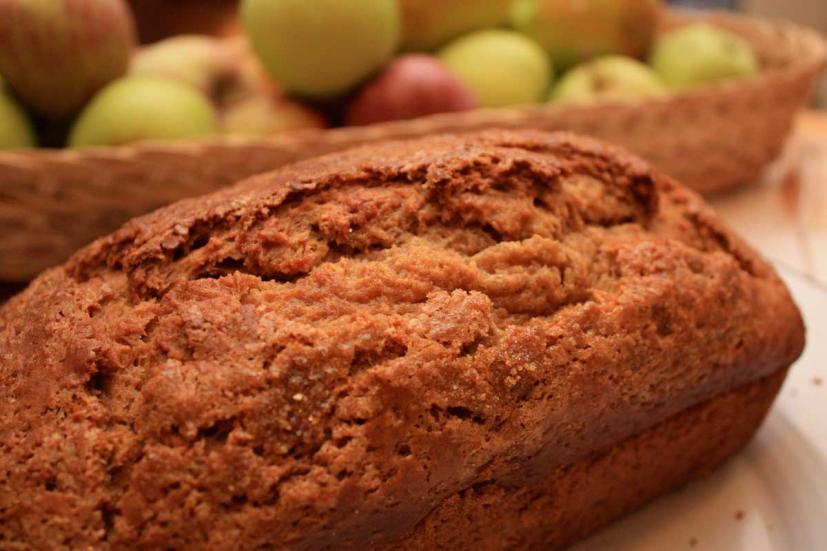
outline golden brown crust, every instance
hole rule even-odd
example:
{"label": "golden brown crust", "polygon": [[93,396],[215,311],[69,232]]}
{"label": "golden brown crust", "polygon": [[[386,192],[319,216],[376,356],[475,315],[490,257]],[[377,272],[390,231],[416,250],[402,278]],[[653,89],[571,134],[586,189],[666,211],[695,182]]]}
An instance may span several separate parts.
{"label": "golden brown crust", "polygon": [[628,439],[548,472],[516,472],[513,480],[505,484],[498,481],[481,481],[446,499],[422,520],[409,538],[400,543],[396,549],[408,551],[439,549],[473,549],[481,551],[560,549],[590,534],[626,513],[659,496],[711,471],[746,444],[762,421],[785,377],[787,371],[781,370],[765,379],[714,397]]}
{"label": "golden brown crust", "polygon": [[0,311],[0,542],[12,548],[47,547],[218,549],[379,547],[409,538],[421,520],[453,496],[482,481],[505,483],[518,469],[557,469],[657,425],[700,403],[787,368],[804,346],[801,318],[783,285],[766,263],[727,230],[698,198],[626,154],[591,141],[560,134],[492,132],[468,137],[443,137],[360,149],[294,165],[208,197],[182,202],[137,220],[79,252],[65,266],[47,272]]}

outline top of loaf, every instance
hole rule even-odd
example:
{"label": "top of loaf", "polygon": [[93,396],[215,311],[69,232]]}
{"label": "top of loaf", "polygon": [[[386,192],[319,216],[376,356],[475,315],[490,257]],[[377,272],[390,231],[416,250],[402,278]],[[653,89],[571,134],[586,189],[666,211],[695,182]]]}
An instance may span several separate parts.
{"label": "top of loaf", "polygon": [[233,541],[251,549],[280,542],[296,548],[380,546],[403,538],[438,502],[476,480],[508,477],[516,463],[538,460],[560,464],[654,424],[706,398],[786,367],[802,350],[803,330],[798,312],[772,269],[719,221],[698,197],[634,157],[593,141],[564,134],[493,132],[373,145],[304,162],[254,178],[210,196],[183,201],[133,221],[75,254],[64,266],[49,270],[0,310],[0,541],[115,546],[137,542],[147,546],[232,548]]}
{"label": "top of loaf", "polygon": [[[448,136],[370,146],[300,163],[206,197],[185,200],[126,224],[121,230],[81,251],[67,265],[68,272],[79,281],[111,269],[126,273],[136,296],[155,296],[179,281],[242,272],[264,279],[292,280],[339,258],[375,253],[443,227],[470,234],[475,241],[465,252],[473,254],[491,244],[540,236],[558,241],[592,227],[635,226],[651,233],[668,234],[704,251],[723,250],[737,258],[746,269],[767,271],[762,262],[735,238],[691,195],[672,189],[656,189],[655,179],[646,163],[597,142],[564,134],[489,132],[469,138]],[[666,192],[679,203],[680,212],[658,209],[659,194]],[[652,225],[658,218],[671,222],[659,228]],[[673,225],[680,217],[690,222],[689,226]]]}

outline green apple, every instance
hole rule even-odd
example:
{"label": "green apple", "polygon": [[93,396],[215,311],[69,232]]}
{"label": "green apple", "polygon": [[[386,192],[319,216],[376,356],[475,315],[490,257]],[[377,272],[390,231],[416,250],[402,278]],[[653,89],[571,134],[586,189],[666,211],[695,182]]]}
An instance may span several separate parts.
{"label": "green apple", "polygon": [[166,39],[141,49],[134,57],[130,66],[130,75],[146,75],[170,78],[190,85],[200,90],[216,103],[227,104],[241,97],[272,91],[273,85],[250,50],[248,42],[240,37],[232,39],[219,39],[203,35],[178,35]]}
{"label": "green apple", "polygon": [[697,23],[680,27],[665,34],[657,40],[650,61],[655,70],[668,85],[675,88],[687,88],[734,78],[751,76],[759,72],[759,63],[750,45],[744,40],[732,33],[705,23]]}
{"label": "green apple", "polygon": [[167,78],[144,76],[128,76],[111,83],[95,97],[81,114],[71,131],[69,142],[72,147],[120,145],[141,141],[175,140],[210,136],[217,133],[217,118],[213,108],[204,95],[192,87]]}
{"label": "green apple", "polygon": [[635,59],[623,56],[608,56],[595,59],[572,69],[563,76],[552,92],[550,99],[555,102],[566,103],[584,103],[600,101],[631,101],[662,96],[668,93],[668,88],[651,68]]}
{"label": "green apple", "polygon": [[293,93],[316,98],[331,98],[350,90],[382,66],[394,53],[399,43],[400,31],[399,8],[395,0],[243,0],[241,7],[241,19],[255,50],[273,79]]}
{"label": "green apple", "polygon": [[459,36],[472,31],[500,26],[507,22],[511,0],[399,0],[402,14],[403,28],[402,47],[410,51],[430,51]]}
{"label": "green apple", "polygon": [[505,30],[482,30],[458,38],[444,47],[439,53],[439,58],[460,80],[471,92],[480,107],[497,107],[538,102],[544,98],[550,85],[553,73],[552,64],[543,49],[534,41],[516,32]]}
{"label": "green apple", "polygon": [[74,115],[93,94],[107,83],[125,73],[135,42],[135,31],[130,11],[124,0],[0,0],[0,73],[23,103],[39,114],[51,118],[62,118]]}
{"label": "green apple", "polygon": [[264,136],[271,135],[290,130],[310,128],[322,128],[326,126],[324,119],[311,109],[298,102],[286,99],[275,99],[262,95],[256,95],[241,100],[229,106],[223,115],[222,128],[224,133],[231,135]]}
{"label": "green apple", "polygon": [[659,0],[515,0],[511,12],[511,24],[518,30],[534,38],[548,52],[557,68],[565,69],[594,57],[617,54],[640,58],[646,55],[654,38],[662,8]]}
{"label": "green apple", "polygon": [[34,147],[36,144],[33,128],[30,120],[25,112],[14,99],[2,90],[2,86],[0,86],[0,149],[13,149]]}
{"label": "green apple", "polygon": [[226,48],[217,39],[202,35],[178,35],[143,48],[135,55],[130,66],[130,74],[139,75],[151,75],[172,78],[191,85],[210,95],[233,73],[233,60]]}

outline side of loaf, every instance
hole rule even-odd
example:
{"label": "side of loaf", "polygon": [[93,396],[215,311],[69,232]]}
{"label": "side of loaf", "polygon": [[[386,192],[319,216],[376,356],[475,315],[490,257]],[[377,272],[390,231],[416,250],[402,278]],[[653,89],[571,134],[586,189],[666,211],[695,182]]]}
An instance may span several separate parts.
{"label": "side of loaf", "polygon": [[562,134],[488,132],[366,147],[293,165],[206,197],[181,202],[138,219],[77,253],[68,263],[45,273],[0,310],[0,549],[435,549],[439,548],[528,549],[561,547],[724,460],[746,443],[767,411],[787,369],[803,348],[804,330],[798,310],[773,270],[721,223],[699,198],[635,158],[599,143]]}

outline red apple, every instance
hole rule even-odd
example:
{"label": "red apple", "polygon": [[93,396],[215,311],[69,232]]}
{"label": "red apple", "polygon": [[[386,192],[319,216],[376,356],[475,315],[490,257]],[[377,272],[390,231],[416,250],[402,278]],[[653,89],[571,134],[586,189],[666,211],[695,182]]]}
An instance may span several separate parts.
{"label": "red apple", "polygon": [[345,121],[347,125],[363,125],[387,121],[409,119],[438,113],[468,110],[478,106],[471,92],[461,83],[459,79],[436,58],[425,54],[406,54],[395,59],[373,80],[363,87],[350,104],[346,112]]}
{"label": "red apple", "polygon": [[34,111],[47,117],[62,118],[75,114],[103,86],[126,72],[135,42],[135,32],[131,13],[123,0],[0,0],[0,71],[9,86],[26,105]]}

